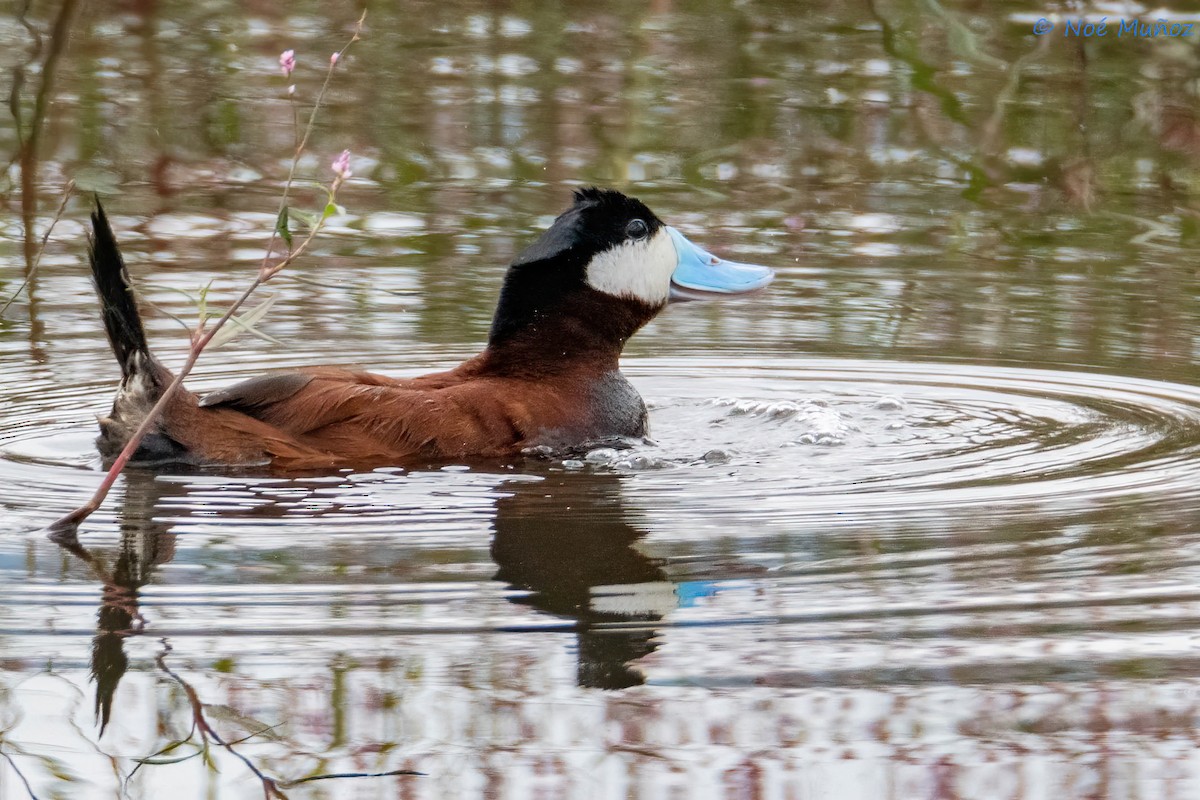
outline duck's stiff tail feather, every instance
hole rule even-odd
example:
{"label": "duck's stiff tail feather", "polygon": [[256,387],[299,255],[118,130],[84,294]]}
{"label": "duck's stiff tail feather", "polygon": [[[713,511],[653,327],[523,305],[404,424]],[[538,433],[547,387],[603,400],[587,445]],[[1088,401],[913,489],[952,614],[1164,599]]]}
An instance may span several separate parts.
{"label": "duck's stiff tail feather", "polygon": [[91,214],[92,231],[88,239],[88,252],[93,278],[101,306],[102,317],[108,338],[121,369],[124,384],[139,371],[139,361],[152,360],[133,290],[113,232],[102,207],[97,199],[96,210]]}
{"label": "duck's stiff tail feather", "polygon": [[[98,198],[91,217],[92,231],[88,238],[88,254],[106,333],[122,372],[122,379],[110,416],[99,419],[101,431],[96,443],[105,461],[110,462],[118,455],[173,378],[150,351],[130,280],[113,232]],[[176,460],[183,448],[159,430],[145,437],[134,458],[139,461]]]}

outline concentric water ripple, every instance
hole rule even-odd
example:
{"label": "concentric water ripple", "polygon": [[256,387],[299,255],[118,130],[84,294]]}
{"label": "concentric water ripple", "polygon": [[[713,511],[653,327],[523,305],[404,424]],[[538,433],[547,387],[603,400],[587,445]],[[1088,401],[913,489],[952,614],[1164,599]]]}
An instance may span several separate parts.
{"label": "concentric water ripple", "polygon": [[[302,478],[206,475],[163,478],[182,489],[162,510],[201,528],[197,516],[246,517],[250,525],[272,527],[320,517],[368,533],[398,517],[430,526],[475,510],[485,516],[506,482],[563,469],[628,475],[627,500],[652,515],[668,507],[676,520],[692,515],[707,525],[726,515],[782,525],[813,516],[952,513],[985,503],[995,513],[1036,503],[1044,510],[1130,497],[1178,498],[1196,494],[1200,480],[1200,388],[1118,376],[1021,368],[794,358],[678,359],[631,359],[626,368],[651,405],[653,443],[624,451],[598,451],[582,460],[407,473],[401,469]],[[106,407],[112,387],[105,380],[65,383],[55,373],[6,388],[4,428],[0,431],[0,476],[10,488],[4,502],[23,528],[42,524],[83,497],[95,474],[92,415]],[[254,374],[262,365],[206,373],[202,385],[214,385]]]}
{"label": "concentric water ripple", "polygon": [[727,472],[738,477],[719,493],[689,498],[702,504],[705,514],[739,506],[739,496],[757,517],[883,512],[887,514],[956,509],[984,503],[998,511],[1037,501],[1043,508],[1132,497],[1176,498],[1195,494],[1200,470],[1200,390],[1190,386],[1091,373],[951,364],[792,359],[778,359],[750,365],[733,360],[712,364],[710,374],[719,374],[721,387],[733,399],[695,400],[706,384],[683,365],[659,361],[638,363],[635,374],[645,374],[659,395],[669,393],[683,399],[664,401],[655,418],[655,433],[667,452],[692,439],[694,449],[718,447]]}

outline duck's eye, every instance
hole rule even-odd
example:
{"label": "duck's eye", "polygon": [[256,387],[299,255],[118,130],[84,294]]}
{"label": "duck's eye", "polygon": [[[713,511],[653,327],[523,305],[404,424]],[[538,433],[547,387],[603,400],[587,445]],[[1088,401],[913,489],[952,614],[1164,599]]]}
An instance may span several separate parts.
{"label": "duck's eye", "polygon": [[648,224],[643,219],[634,219],[628,223],[626,231],[629,238],[640,239],[645,238],[649,232]]}

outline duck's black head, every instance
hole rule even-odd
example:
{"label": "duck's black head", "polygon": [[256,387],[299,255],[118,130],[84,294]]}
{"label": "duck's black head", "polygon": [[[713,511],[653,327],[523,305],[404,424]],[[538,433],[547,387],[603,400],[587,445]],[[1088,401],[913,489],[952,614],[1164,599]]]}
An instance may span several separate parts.
{"label": "duck's black head", "polygon": [[550,228],[512,261],[505,279],[491,329],[490,344],[497,345],[517,335],[562,335],[564,324],[595,337],[618,341],[617,347],[664,307],[669,299],[671,275],[677,264],[676,250],[663,222],[643,203],[614,190],[587,188],[575,192],[573,205],[556,219]]}
{"label": "duck's black head", "polygon": [[551,227],[513,261],[506,276],[491,329],[488,347],[498,349],[510,342],[557,351],[556,358],[584,352],[618,355],[626,340],[664,308],[670,299],[740,294],[761,288],[771,282],[774,272],[764,267],[724,261],[701,249],[663,222],[643,203],[614,190],[587,188],[575,192],[573,205],[556,219]]}

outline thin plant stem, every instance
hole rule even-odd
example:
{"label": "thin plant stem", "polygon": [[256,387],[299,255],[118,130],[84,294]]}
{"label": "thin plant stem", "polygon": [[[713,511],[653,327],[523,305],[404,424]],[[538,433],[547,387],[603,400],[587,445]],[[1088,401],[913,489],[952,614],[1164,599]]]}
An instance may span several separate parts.
{"label": "thin plant stem", "polygon": [[184,689],[192,712],[194,724],[200,732],[202,741],[209,739],[215,742],[243,762],[250,771],[261,781],[266,800],[278,799],[287,800],[286,796],[279,788],[276,780],[266,775],[247,757],[233,748],[232,743],[226,742],[210,724],[204,714],[203,704],[194,688],[185,680],[166,665],[166,657],[172,648],[164,641],[164,650],[156,657],[156,663],[161,670],[175,681]]}
{"label": "thin plant stem", "polygon": [[[243,762],[246,766],[262,783],[266,800],[288,800],[282,790],[313,781],[401,776],[425,776],[421,772],[400,769],[380,772],[355,772],[319,774],[289,781],[271,777],[262,771],[246,756],[232,747],[264,734],[279,725],[268,726],[243,738],[225,741],[204,716],[204,705],[195,689],[181,676],[167,666],[166,660],[173,648],[165,639],[161,641],[163,648],[156,657],[156,664],[163,672],[182,687],[186,695],[192,714],[192,734],[198,732],[201,739],[200,754],[206,750],[210,740],[223,748]],[[158,752],[162,754],[191,739],[191,733],[187,739],[178,741]],[[193,758],[196,754],[183,757],[180,761]],[[139,761],[139,767],[149,760]]]}
{"label": "thin plant stem", "polygon": [[390,771],[370,773],[361,772],[345,773],[333,773],[316,775],[291,781],[283,782],[279,785],[289,788],[305,783],[323,780],[354,778],[364,778],[406,776],[415,776],[424,777],[427,773],[411,770],[390,770]]}
{"label": "thin plant stem", "polygon": [[261,272],[221,317],[210,327],[197,333],[192,342],[187,359],[149,412],[144,418],[112,465],[92,497],[84,504],[53,523],[48,530],[56,538],[72,533],[77,526],[98,509],[145,436],[158,421],[161,413],[173,399],[208,343],[262,284],[276,273],[292,263],[305,251],[323,226],[323,220],[318,218],[309,234],[298,247],[278,264],[271,267],[265,276]]}
{"label": "thin plant stem", "polygon": [[32,800],[39,800],[28,780],[16,764],[12,757],[2,749],[0,749],[0,755],[9,765],[16,774],[24,786],[27,792]]}
{"label": "thin plant stem", "polygon": [[[53,539],[72,537],[80,524],[97,510],[149,431],[158,423],[161,413],[172,402],[203,351],[220,329],[228,322],[259,287],[293,262],[305,251],[323,226],[326,215],[320,214],[311,228],[306,238],[275,265],[269,263],[278,234],[278,225],[273,227],[264,258],[256,277],[212,327],[206,329],[203,319],[194,333],[187,359],[112,464],[96,491],[88,501],[53,523],[48,530]],[[285,210],[299,161],[310,136],[337,63],[354,42],[359,41],[366,14],[364,10],[348,43],[339,51],[337,60],[331,60],[304,133],[294,154],[281,199],[279,215]],[[340,173],[334,180],[330,192],[331,201],[345,178]]]}
{"label": "thin plant stem", "polygon": [[[323,83],[318,93],[303,134],[295,148],[292,161],[282,194],[278,213],[282,213],[287,204],[298,166],[300,157],[304,150],[315,126],[315,122],[337,63],[331,60]],[[338,62],[355,42],[359,41],[367,13],[365,9],[356,24],[355,29],[349,41],[338,53]],[[272,232],[263,262],[263,269],[265,269],[278,235],[278,231],[276,227]]]}
{"label": "thin plant stem", "polygon": [[60,204],[49,226],[43,236],[32,263],[23,280],[11,296],[0,309],[0,319],[8,309],[35,277],[50,236],[54,228],[60,220],[67,204],[74,192],[76,182],[72,179],[67,182],[64,187]]}

